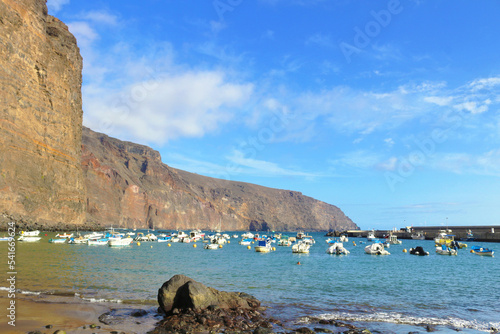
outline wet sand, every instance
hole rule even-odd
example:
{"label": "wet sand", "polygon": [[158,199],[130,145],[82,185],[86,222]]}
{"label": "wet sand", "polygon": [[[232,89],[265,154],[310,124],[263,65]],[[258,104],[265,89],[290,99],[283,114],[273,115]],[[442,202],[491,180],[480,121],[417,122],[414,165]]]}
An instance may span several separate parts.
{"label": "wet sand", "polygon": [[[126,317],[119,319],[119,323],[109,326],[104,324],[99,321],[99,316],[113,309],[136,309],[140,307],[125,305],[104,305],[96,303],[75,303],[70,299],[49,297],[49,298],[35,296],[27,298],[22,297],[15,300],[15,327],[9,324],[10,319],[6,316],[2,317],[0,324],[0,333],[4,334],[25,333],[32,331],[39,331],[43,333],[53,333],[57,330],[63,330],[67,333],[109,333],[113,331],[129,333],[145,333],[153,329],[156,321],[151,315],[143,318]],[[0,297],[0,305],[1,313],[8,315],[9,311],[10,299],[6,298],[7,296],[2,294]],[[101,327],[89,329],[90,325],[95,325]],[[46,328],[47,325],[52,325],[52,328]]]}

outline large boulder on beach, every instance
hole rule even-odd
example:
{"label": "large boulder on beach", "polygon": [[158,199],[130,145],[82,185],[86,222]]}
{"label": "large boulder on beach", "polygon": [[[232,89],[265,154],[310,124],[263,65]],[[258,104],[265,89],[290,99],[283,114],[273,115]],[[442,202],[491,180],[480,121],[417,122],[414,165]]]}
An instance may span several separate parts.
{"label": "large boulder on beach", "polygon": [[192,309],[197,310],[207,309],[208,307],[226,309],[253,309],[260,306],[260,302],[254,297],[244,293],[220,291],[202,284],[184,275],[176,275],[164,283],[158,292],[158,302],[161,309],[167,314],[175,309],[182,310]]}

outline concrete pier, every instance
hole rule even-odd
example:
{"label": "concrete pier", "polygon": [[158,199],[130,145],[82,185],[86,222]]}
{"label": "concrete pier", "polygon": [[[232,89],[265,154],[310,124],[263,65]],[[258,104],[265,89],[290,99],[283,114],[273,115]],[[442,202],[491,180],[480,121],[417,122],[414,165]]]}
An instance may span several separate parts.
{"label": "concrete pier", "polygon": [[[448,230],[448,234],[452,234],[455,235],[455,240],[459,241],[463,238],[467,238],[467,234],[469,230],[474,234],[475,241],[494,242],[500,242],[500,225],[493,225],[489,226],[414,226],[411,227],[411,231],[405,227],[397,231],[391,230],[374,230],[376,238],[383,238],[390,233],[394,234],[400,239],[412,239],[411,236],[413,233],[422,232],[427,240],[431,240],[442,230]],[[371,230],[351,230],[346,231],[349,237],[366,237]]]}

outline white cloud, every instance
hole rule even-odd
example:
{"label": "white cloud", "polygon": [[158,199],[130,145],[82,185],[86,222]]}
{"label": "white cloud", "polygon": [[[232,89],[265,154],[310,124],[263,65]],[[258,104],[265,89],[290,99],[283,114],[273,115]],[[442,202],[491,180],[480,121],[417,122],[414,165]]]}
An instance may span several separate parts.
{"label": "white cloud", "polygon": [[254,159],[246,156],[243,152],[238,150],[234,150],[231,155],[226,157],[230,161],[237,166],[237,169],[240,173],[267,177],[286,176],[294,176],[310,178],[314,178],[320,176],[319,174],[304,172],[292,169],[281,168],[278,164],[272,162]]}
{"label": "white cloud", "polygon": [[85,48],[89,47],[95,40],[99,38],[99,35],[89,23],[84,21],[79,21],[68,23],[69,30],[76,38],[79,46]]}
{"label": "white cloud", "polygon": [[343,154],[340,158],[333,160],[329,160],[330,164],[336,168],[345,168],[349,169],[353,168],[365,170],[371,169],[379,163],[381,159],[379,155],[375,153],[364,150],[357,150],[347,153]]}
{"label": "white cloud", "polygon": [[392,171],[396,170],[396,168],[398,160],[396,157],[392,157],[384,161],[379,163],[375,165],[376,169],[384,171]]}
{"label": "white cloud", "polygon": [[90,11],[80,15],[80,20],[85,20],[92,21],[92,22],[106,25],[110,26],[114,26],[118,24],[118,20],[116,16],[105,11]]}
{"label": "white cloud", "polygon": [[457,109],[458,110],[466,110],[474,114],[482,113],[488,110],[488,105],[491,104],[491,100],[488,99],[482,102],[484,103],[481,105],[474,101],[469,101],[458,104],[453,107]]}
{"label": "white cloud", "polygon": [[494,149],[486,152],[474,154],[461,152],[457,153],[449,153],[437,154],[431,161],[431,167],[438,170],[441,170],[458,174],[472,174],[481,175],[500,176],[500,149]]}
{"label": "white cloud", "polygon": [[435,104],[439,106],[449,106],[453,99],[453,97],[449,96],[426,96],[425,98],[424,96],[424,101]]}
{"label": "white cloud", "polygon": [[489,78],[482,78],[474,80],[469,84],[469,87],[473,90],[490,89],[494,87],[495,86],[500,85],[500,77],[491,77]]}
{"label": "white cloud", "polygon": [[235,83],[226,79],[224,73],[215,71],[191,71],[172,76],[165,76],[147,81],[137,82],[122,89],[105,91],[97,89],[96,94],[85,95],[87,102],[84,117],[84,123],[95,130],[104,132],[112,135],[148,143],[155,143],[162,144],[172,139],[183,137],[201,137],[207,133],[218,131],[221,125],[228,123],[234,116],[233,108],[241,107],[252,95],[253,85],[249,83]]}
{"label": "white cloud", "polygon": [[70,0],[47,0],[47,6],[49,10],[51,13],[55,13],[59,11],[62,7],[70,2]]}

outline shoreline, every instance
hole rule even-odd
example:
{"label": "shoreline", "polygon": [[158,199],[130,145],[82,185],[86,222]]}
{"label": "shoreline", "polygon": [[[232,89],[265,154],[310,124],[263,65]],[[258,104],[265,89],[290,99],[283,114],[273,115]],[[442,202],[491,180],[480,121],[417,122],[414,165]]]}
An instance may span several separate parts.
{"label": "shoreline", "polygon": [[[163,316],[157,312],[157,308],[150,305],[112,303],[108,302],[89,302],[71,297],[65,297],[50,295],[23,295],[15,299],[16,309],[15,327],[8,324],[9,318],[4,319],[0,324],[0,333],[10,334],[21,333],[44,333],[49,334],[61,329],[67,333],[97,334],[110,333],[145,334],[156,329]],[[342,333],[346,330],[354,330],[350,333],[376,333],[389,329],[390,333],[432,331],[438,333],[456,332],[469,333],[498,333],[493,328],[489,331],[473,330],[469,328],[460,328],[439,324],[423,323],[415,324],[363,321],[326,319],[317,315],[299,315],[294,319],[279,319],[281,324],[281,331],[290,332],[298,331],[310,333]],[[0,299],[0,305],[1,309],[7,309],[10,304],[6,294],[1,294]],[[310,331],[303,331],[307,327]]]}
{"label": "shoreline", "polygon": [[[149,332],[154,329],[156,324],[161,318],[157,318],[156,309],[145,305],[134,305],[110,303],[88,302],[70,297],[50,296],[45,295],[27,296],[22,295],[15,298],[15,327],[9,324],[10,319],[6,316],[0,324],[0,333],[10,334],[35,332],[48,333],[53,333],[58,330],[63,330],[67,333],[100,333],[120,332],[140,334]],[[9,307],[10,299],[3,293],[0,297],[0,308],[5,310]],[[132,316],[135,311],[140,316]],[[106,322],[102,322],[100,318]]]}

